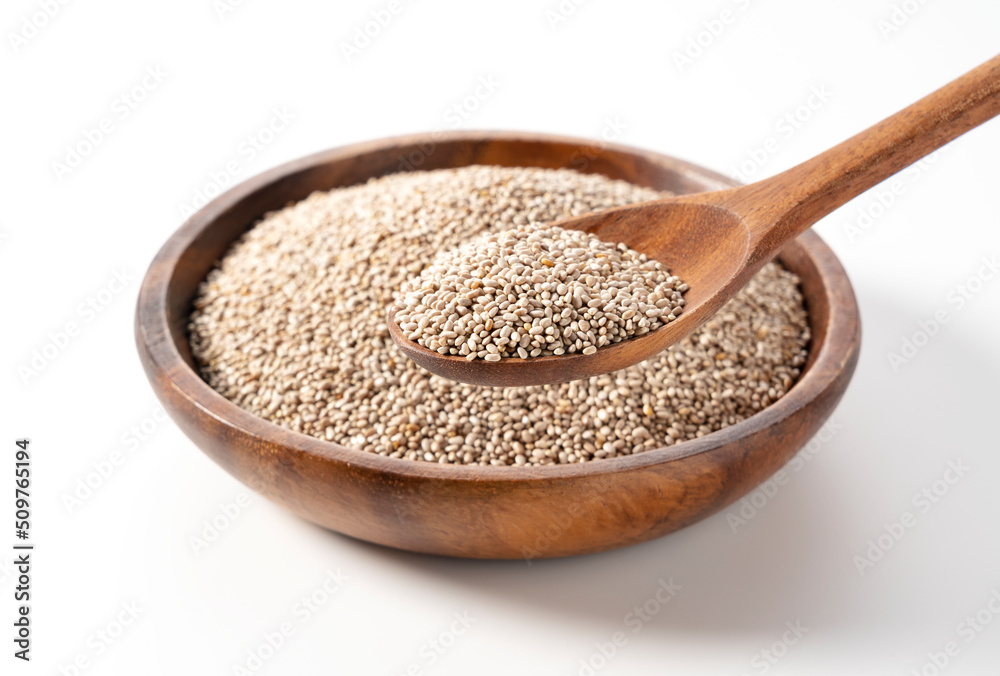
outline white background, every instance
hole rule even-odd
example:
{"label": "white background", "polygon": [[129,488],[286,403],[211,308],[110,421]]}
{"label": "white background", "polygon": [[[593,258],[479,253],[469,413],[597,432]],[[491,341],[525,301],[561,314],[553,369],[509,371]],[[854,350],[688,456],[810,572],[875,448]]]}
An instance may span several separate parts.
{"label": "white background", "polygon": [[[473,94],[482,76],[500,83],[461,126],[551,132],[597,138],[612,118],[625,126],[619,142],[663,151],[729,174],[771,136],[781,142],[750,180],[792,166],[872,124],[994,55],[1000,8],[987,0],[908,1],[897,31],[879,31],[894,1],[585,2],[553,27],[545,14],[559,2],[474,3],[442,0],[404,0],[390,24],[348,61],[341,49],[386,1],[350,3],[247,1],[220,16],[210,0],[152,3],[99,0],[67,3],[24,43],[10,40],[39,9],[32,0],[6,0],[0,13],[3,154],[0,268],[3,272],[3,404],[0,562],[10,563],[14,439],[28,435],[34,455],[34,646],[30,666],[11,657],[14,582],[9,565],[0,568],[2,673],[53,674],[82,656],[86,674],[229,674],[283,622],[292,621],[295,633],[256,673],[396,675],[413,665],[420,674],[574,674],[619,630],[628,638],[599,674],[886,674],[937,673],[928,655],[956,640],[960,652],[942,670],[949,674],[995,674],[1000,663],[1000,616],[967,644],[958,625],[986,606],[1000,585],[998,413],[1000,276],[988,282],[960,309],[948,297],[1000,249],[1000,216],[997,212],[999,121],[974,131],[904,180],[901,194],[884,210],[870,192],[816,226],[848,268],[863,310],[864,342],[856,377],[835,416],[837,428],[744,525],[727,518],[738,506],[673,535],[625,550],[552,562],[475,562],[419,556],[368,545],[316,528],[251,493],[210,461],[169,422],[155,423],[157,403],[136,359],[131,322],[140,279],[155,252],[182,221],[182,208],[231,160],[239,161],[241,179],[316,150],[401,133],[452,128],[450,110]],[[908,362],[893,370],[887,355],[942,308],[950,319]],[[917,521],[863,576],[855,560],[906,511]],[[635,634],[625,616],[670,578],[682,590]],[[333,569],[348,577],[342,588],[303,623],[293,609]],[[735,19],[684,68],[673,57],[727,7]],[[239,147],[283,106],[295,119],[251,160]],[[53,165],[106,117],[112,129],[68,175]],[[18,373],[70,321],[81,330],[36,376]],[[195,554],[191,542],[227,503],[249,503],[208,547]],[[456,611],[476,620],[432,665],[421,646],[446,632]],[[791,135],[778,132],[777,123],[808,101],[812,87],[825,87],[830,97]],[[913,496],[943,477],[951,460],[970,469],[924,512]],[[124,459],[80,505],[65,501],[115,451]],[[158,66],[166,75],[124,119],[119,99]],[[96,637],[133,601],[140,614],[108,647]],[[796,620],[809,629],[772,665],[763,656]],[[93,316],[79,306],[109,287],[121,290]],[[851,232],[861,208],[877,215],[867,229]],[[110,280],[123,270],[132,279],[122,289]]]}

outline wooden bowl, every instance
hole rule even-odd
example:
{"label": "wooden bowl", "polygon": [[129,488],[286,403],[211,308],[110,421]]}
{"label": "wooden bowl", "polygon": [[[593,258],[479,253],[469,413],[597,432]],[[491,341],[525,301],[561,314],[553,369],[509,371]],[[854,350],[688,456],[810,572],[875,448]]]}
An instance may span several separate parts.
{"label": "wooden bowl", "polygon": [[202,450],[243,483],[308,520],[352,537],[416,552],[491,559],[553,557],[600,551],[649,540],[696,522],[744,496],[783,465],[818,431],[845,391],[857,361],[860,336],[859,314],[851,285],[836,257],[817,235],[809,231],[786,247],[778,257],[784,266],[799,275],[810,315],[812,342],[804,374],[782,399],[746,420],[705,437],[635,455],[578,464],[537,467],[474,467],[432,464],[378,456],[293,432],[242,410],[210,388],[195,371],[185,328],[197,286],[230,245],[265,213],[324,190],[391,173],[481,164],[576,169],[679,193],[715,190],[735,184],[718,174],[657,153],[577,139],[511,132],[463,132],[426,134],[364,143],[311,155],[245,181],[201,209],[170,238],[152,262],[139,294],[135,328],[140,357],[154,390],[173,419]]}

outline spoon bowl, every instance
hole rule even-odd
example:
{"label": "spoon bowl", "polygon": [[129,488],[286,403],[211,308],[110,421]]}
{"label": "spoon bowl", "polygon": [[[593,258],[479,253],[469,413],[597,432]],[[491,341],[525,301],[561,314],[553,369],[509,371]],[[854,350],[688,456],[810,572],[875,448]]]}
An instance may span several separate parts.
{"label": "spoon bowl", "polygon": [[442,355],[407,338],[395,320],[396,307],[389,308],[387,324],[392,339],[406,356],[424,368],[455,381],[495,387],[540,385],[596,376],[637,363],[662,351],[694,331],[727,301],[718,291],[744,268],[749,254],[750,230],[739,216],[716,206],[683,199],[653,202],[638,212],[629,206],[553,223],[561,227],[588,232],[607,242],[623,242],[659,261],[689,286],[683,310],[676,319],[657,329],[641,336],[604,346],[590,356],[579,353],[523,359],[514,357],[492,362],[478,359],[471,362],[462,356]]}

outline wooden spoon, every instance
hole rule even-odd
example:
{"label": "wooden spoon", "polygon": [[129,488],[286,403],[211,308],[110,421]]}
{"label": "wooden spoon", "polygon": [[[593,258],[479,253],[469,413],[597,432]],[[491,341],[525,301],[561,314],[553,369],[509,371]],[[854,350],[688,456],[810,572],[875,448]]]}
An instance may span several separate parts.
{"label": "wooden spoon", "polygon": [[1000,55],[918,102],[822,154],[776,176],[744,187],[677,197],[613,209],[557,222],[560,227],[595,233],[601,240],[623,243],[658,260],[689,285],[684,311],[676,320],[649,333],[603,347],[590,355],[575,354],[529,358],[504,358],[497,362],[442,355],[407,339],[396,323],[394,307],[388,312],[389,334],[408,357],[431,372],[458,381],[487,386],[525,386],[568,381],[616,371],[654,356],[694,331],[736,294],[783,245],[840,206],[967,131],[1000,114]]}

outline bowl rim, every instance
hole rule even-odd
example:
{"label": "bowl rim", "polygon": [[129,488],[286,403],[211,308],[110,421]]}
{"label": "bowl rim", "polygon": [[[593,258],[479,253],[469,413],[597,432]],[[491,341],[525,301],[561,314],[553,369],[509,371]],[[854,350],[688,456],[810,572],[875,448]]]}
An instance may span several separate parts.
{"label": "bowl rim", "polygon": [[136,342],[148,374],[162,401],[161,388],[171,388],[189,409],[194,408],[226,428],[266,445],[274,445],[327,462],[379,473],[387,477],[490,483],[566,480],[647,468],[710,452],[777,425],[823,394],[852,363],[859,344],[860,318],[856,299],[844,268],[831,249],[811,229],[793,241],[805,251],[818,270],[828,313],[826,334],[820,346],[811,345],[809,366],[784,396],[748,418],[702,437],[630,455],[571,464],[494,466],[445,464],[388,457],[341,445],[286,428],[244,410],[211,388],[182,356],[173,338],[168,315],[170,284],[181,256],[223,213],[247,197],[291,175],[328,162],[343,160],[394,146],[424,143],[450,143],[475,141],[560,143],[592,147],[599,143],[602,150],[645,158],[658,165],[670,165],[718,190],[740,184],[716,172],[664,154],[625,145],[558,135],[512,131],[469,130],[396,136],[346,145],[314,153],[279,165],[240,182],[195,212],[171,235],[152,260],[139,290],[135,320]]}

